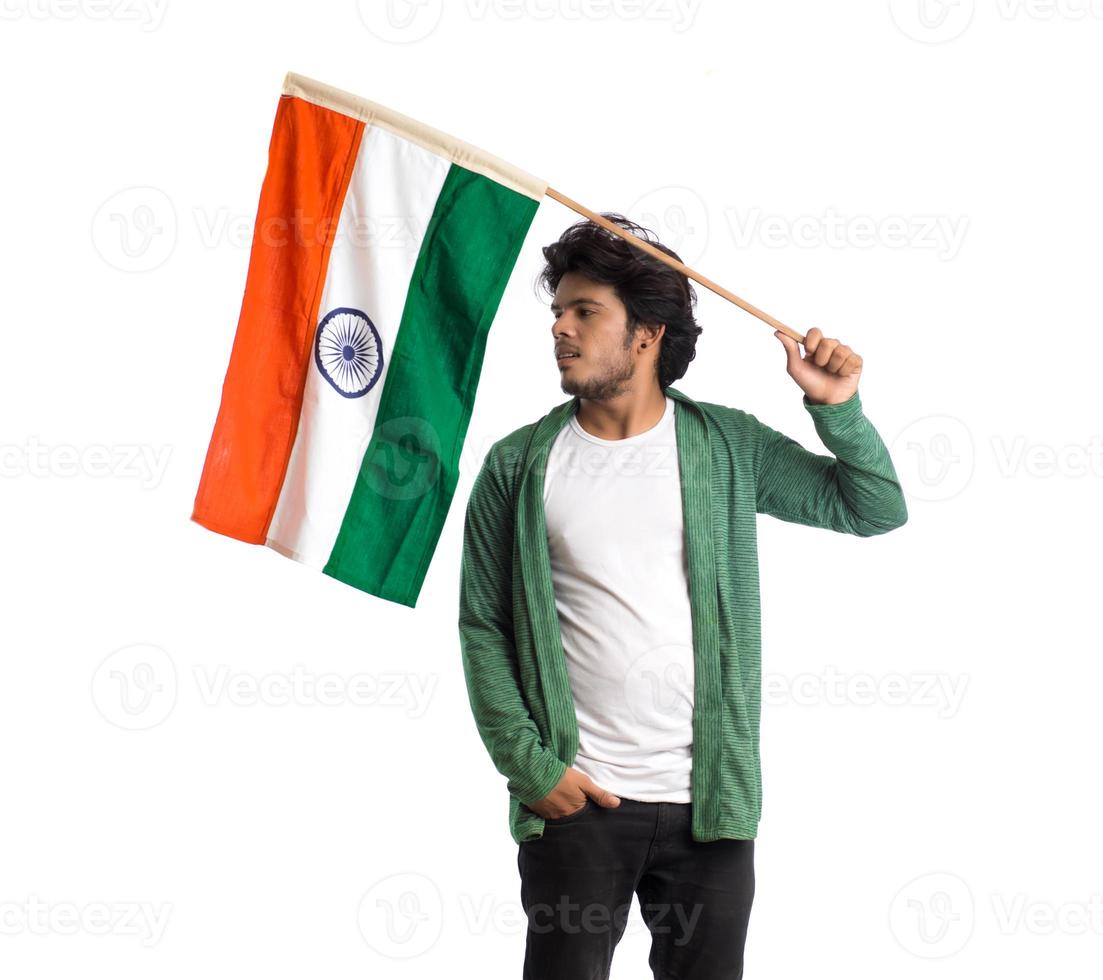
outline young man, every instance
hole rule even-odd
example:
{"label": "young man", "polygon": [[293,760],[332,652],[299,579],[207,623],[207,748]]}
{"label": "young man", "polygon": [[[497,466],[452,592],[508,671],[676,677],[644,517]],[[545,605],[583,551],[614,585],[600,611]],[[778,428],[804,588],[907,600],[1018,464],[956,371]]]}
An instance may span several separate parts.
{"label": "young man", "polygon": [[[672,387],[694,357],[699,328],[692,312],[697,298],[687,277],[590,221],[582,221],[545,249],[541,283],[552,296],[551,346],[562,389],[573,397],[493,444],[474,483],[466,510],[458,626],[467,688],[479,734],[509,790],[509,828],[518,848],[522,903],[528,918],[524,980],[606,978],[635,893],[652,938],[649,963],[655,977],[700,980],[741,977],[745,939],[754,892],[753,848],[762,806],[759,756],[760,636],[755,514],[867,537],[906,523],[905,500],[886,447],[862,410],[857,390],[863,360],[848,347],[812,328],[803,346],[778,331],[792,377],[830,455],[817,455],[740,409],[693,399]],[[616,213],[604,216],[676,257],[645,230]]]}

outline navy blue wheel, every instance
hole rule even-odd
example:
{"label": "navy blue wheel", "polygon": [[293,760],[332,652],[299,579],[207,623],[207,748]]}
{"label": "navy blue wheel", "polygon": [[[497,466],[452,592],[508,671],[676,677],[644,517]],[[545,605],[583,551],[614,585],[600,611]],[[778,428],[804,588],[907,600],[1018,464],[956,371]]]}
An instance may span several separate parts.
{"label": "navy blue wheel", "polygon": [[363,396],[374,386],[380,376],[384,363],[381,338],[375,326],[364,312],[352,308],[340,307],[328,312],[318,325],[315,342],[315,359],[318,369],[334,389],[344,397],[355,398]]}

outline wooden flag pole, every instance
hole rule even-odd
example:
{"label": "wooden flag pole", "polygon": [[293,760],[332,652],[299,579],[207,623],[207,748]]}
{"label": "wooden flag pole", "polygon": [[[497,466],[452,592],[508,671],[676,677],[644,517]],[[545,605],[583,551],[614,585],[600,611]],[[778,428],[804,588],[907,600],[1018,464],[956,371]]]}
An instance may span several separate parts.
{"label": "wooden flag pole", "polygon": [[667,264],[758,318],[803,344],[805,338],[801,334],[722,287],[640,238],[581,205],[548,186],[546,190],[547,195],[599,225],[614,233]]}

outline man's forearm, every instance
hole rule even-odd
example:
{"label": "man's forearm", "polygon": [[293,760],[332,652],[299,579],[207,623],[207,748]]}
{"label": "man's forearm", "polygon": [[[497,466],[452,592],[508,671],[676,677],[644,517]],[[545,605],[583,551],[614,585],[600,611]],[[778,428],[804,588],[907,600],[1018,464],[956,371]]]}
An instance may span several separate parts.
{"label": "man's forearm", "polygon": [[816,404],[805,395],[802,402],[811,415],[818,435],[834,457],[812,453],[789,437],[759,422],[758,510],[786,520],[864,536],[880,534],[903,525],[908,518],[903,492],[886,446],[863,411],[857,391],[842,404]]}

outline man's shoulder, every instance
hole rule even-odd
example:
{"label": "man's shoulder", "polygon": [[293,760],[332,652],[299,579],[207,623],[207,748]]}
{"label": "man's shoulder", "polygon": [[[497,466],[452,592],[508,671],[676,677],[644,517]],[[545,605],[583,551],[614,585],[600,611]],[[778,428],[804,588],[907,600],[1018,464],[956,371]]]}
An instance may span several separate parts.
{"label": "man's shoulder", "polygon": [[503,479],[511,485],[519,470],[531,438],[535,430],[550,412],[561,406],[557,406],[538,418],[523,424],[506,433],[492,442],[484,457],[482,465],[484,469],[489,469],[497,477]]}
{"label": "man's shoulder", "polygon": [[758,421],[754,415],[740,408],[717,402],[689,398],[685,396],[686,400],[697,407],[701,412],[708,424],[715,428],[727,431],[734,429],[741,429],[754,426]]}
{"label": "man's shoulder", "polygon": [[542,419],[534,420],[519,426],[496,440],[490,447],[490,452],[495,452],[508,454],[519,449],[523,449],[528,440],[530,435]]}

